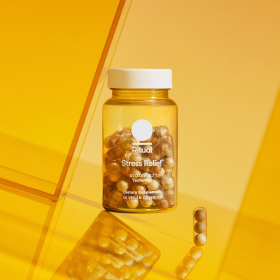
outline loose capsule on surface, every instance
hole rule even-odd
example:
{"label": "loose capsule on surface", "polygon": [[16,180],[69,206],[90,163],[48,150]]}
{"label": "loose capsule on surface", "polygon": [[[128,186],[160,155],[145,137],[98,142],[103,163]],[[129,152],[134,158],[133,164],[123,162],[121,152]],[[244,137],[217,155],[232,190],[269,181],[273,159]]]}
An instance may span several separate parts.
{"label": "loose capsule on surface", "polygon": [[206,235],[202,234],[197,234],[194,239],[194,243],[198,246],[202,246],[206,244],[207,239]]}
{"label": "loose capsule on surface", "polygon": [[195,259],[200,259],[202,256],[203,252],[201,248],[202,247],[197,246],[193,246],[190,250],[190,256]]}
{"label": "loose capsule on surface", "polygon": [[193,223],[194,243],[198,246],[202,246],[206,244],[207,240],[207,211],[205,208],[201,207],[198,207],[194,209],[193,214]]}
{"label": "loose capsule on surface", "polygon": [[189,250],[187,254],[180,263],[177,268],[176,268],[174,273],[177,279],[182,280],[186,279],[194,268],[202,256],[202,250],[200,247],[194,246]]}

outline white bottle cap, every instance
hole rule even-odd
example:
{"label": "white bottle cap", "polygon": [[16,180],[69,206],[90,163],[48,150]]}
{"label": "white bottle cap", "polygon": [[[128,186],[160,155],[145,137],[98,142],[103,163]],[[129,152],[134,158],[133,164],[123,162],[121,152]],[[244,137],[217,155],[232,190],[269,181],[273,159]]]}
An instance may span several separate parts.
{"label": "white bottle cap", "polygon": [[172,89],[172,69],[109,69],[108,74],[108,87],[112,89],[114,88],[125,89]]}

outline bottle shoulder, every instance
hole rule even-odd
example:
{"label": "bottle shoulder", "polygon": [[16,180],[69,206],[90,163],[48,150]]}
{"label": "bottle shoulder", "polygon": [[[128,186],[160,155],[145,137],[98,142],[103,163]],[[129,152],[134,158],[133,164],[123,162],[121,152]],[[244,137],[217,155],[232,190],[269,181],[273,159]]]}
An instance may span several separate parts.
{"label": "bottle shoulder", "polygon": [[110,98],[105,102],[103,106],[109,105],[122,106],[169,106],[176,106],[177,108],[177,105],[174,100],[170,99],[171,98],[153,99],[122,99]]}

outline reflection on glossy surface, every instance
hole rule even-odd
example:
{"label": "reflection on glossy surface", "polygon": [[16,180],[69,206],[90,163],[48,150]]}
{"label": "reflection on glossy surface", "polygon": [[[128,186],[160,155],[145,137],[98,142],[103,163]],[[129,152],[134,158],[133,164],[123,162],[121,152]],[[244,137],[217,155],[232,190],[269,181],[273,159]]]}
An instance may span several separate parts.
{"label": "reflection on glossy surface", "polygon": [[202,248],[198,246],[193,246],[195,247],[192,247],[184,258],[180,263],[177,268],[176,268],[174,273],[177,279],[182,280],[187,278],[193,269],[201,258],[203,254]]}
{"label": "reflection on glossy surface", "polygon": [[49,245],[65,199],[64,197],[57,203],[5,186],[0,184],[0,261],[1,279],[11,280],[12,279],[36,279],[39,270],[41,270],[47,254],[47,249]]}
{"label": "reflection on glossy surface", "polygon": [[149,272],[160,257],[160,251],[148,241],[109,212],[103,211],[98,216],[93,223],[82,237],[74,248],[63,262],[51,279],[54,280],[62,279],[81,280],[106,279],[140,279],[144,279]]}

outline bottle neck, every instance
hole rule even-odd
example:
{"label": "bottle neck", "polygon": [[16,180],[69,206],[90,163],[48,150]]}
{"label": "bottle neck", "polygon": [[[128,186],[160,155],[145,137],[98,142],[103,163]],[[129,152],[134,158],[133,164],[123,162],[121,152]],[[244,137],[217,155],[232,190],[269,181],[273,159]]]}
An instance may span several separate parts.
{"label": "bottle neck", "polygon": [[153,99],[151,100],[158,99],[163,99],[168,98],[168,89],[112,89],[112,98],[119,99]]}

